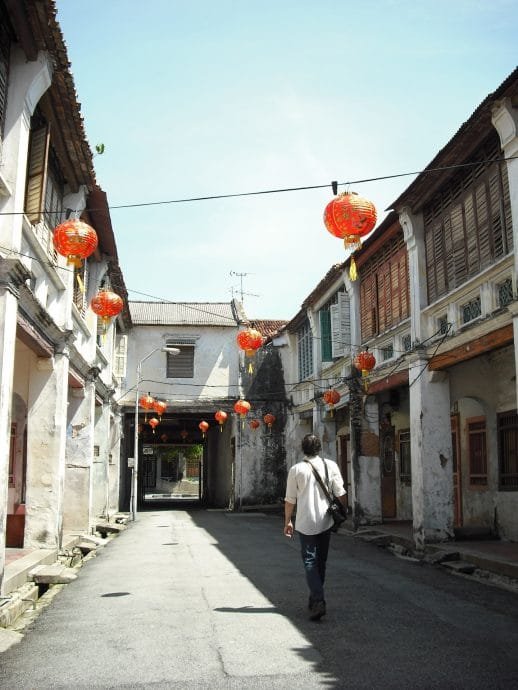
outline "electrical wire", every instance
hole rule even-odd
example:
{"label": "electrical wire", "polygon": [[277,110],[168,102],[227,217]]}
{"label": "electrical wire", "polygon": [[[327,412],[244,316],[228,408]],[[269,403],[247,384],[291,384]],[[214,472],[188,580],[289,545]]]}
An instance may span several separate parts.
{"label": "electrical wire", "polygon": [[[359,179],[350,181],[282,188],[204,196],[196,196],[167,200],[109,205],[107,209],[112,210],[154,206],[224,199],[245,197],[322,189],[332,186],[343,187],[410,176],[428,174],[448,171],[456,169],[503,162],[517,158],[516,156],[511,156],[487,160],[456,164],[421,170]],[[0,212],[0,216],[24,215],[25,211],[12,211],[10,212]],[[102,211],[106,208],[87,208],[82,212],[89,212]],[[46,215],[60,214],[64,211],[45,211]]]}

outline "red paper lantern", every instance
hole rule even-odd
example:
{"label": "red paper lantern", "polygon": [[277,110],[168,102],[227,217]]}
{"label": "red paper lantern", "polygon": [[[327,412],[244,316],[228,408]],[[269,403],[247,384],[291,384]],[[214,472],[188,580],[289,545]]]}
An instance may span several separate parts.
{"label": "red paper lantern", "polygon": [[206,421],[202,420],[199,424],[198,426],[202,433],[203,438],[205,438],[205,434],[209,428],[209,424]]}
{"label": "red paper lantern", "polygon": [[159,419],[161,419],[162,414],[163,415],[167,408],[167,403],[162,401],[157,400],[153,400],[152,407],[153,410],[159,415]]}
{"label": "red paper lantern", "polygon": [[151,397],[149,393],[146,395],[142,396],[139,400],[139,406],[146,410],[145,419],[146,423],[147,421],[147,411],[153,409],[153,405],[155,401],[154,398]]}
{"label": "red paper lantern", "polygon": [[222,427],[225,422],[227,418],[227,413],[222,410],[218,410],[214,415],[216,420],[220,426],[220,430],[222,433]]}
{"label": "red paper lantern", "polygon": [[180,432],[180,436],[184,442],[187,439],[188,435],[187,429],[186,431],[185,429]]}
{"label": "red paper lantern", "polygon": [[[239,332],[235,338],[240,349],[244,351],[246,356],[253,357],[255,353],[261,346],[263,342],[263,338],[260,332],[251,328]],[[248,368],[248,373],[253,373],[253,366],[250,361]]]}
{"label": "red paper lantern", "polygon": [[111,318],[118,315],[123,310],[123,299],[117,294],[108,290],[101,290],[98,294],[93,297],[90,303],[92,311],[102,319],[104,331],[106,328]]}
{"label": "red paper lantern", "polygon": [[153,409],[154,402],[155,402],[154,398],[151,397],[149,393],[148,394],[143,396],[139,399],[139,406],[146,410],[150,410]]}
{"label": "red paper lantern", "polygon": [[240,418],[244,418],[251,408],[251,406],[249,402],[245,400],[238,400],[234,405],[234,411],[242,417]]}
{"label": "red paper lantern", "polygon": [[255,430],[260,427],[260,421],[256,419],[252,419],[254,420],[250,420],[249,425],[252,430]]}
{"label": "red paper lantern", "polygon": [[153,430],[153,434],[155,434],[155,427],[158,426],[159,422],[159,420],[158,419],[153,417],[153,418],[150,419],[148,423],[149,423]]}
{"label": "red paper lantern", "polygon": [[67,257],[67,263],[71,264],[78,268],[82,266],[82,260],[91,255],[97,247],[98,243],[97,235],[94,229],[84,222],[78,219],[71,219],[62,223],[55,228],[53,234],[53,243],[56,250],[60,255]]}
{"label": "red paper lantern", "polygon": [[336,390],[331,388],[323,393],[323,398],[327,405],[328,405],[332,408],[340,401],[341,397],[340,393]]}
{"label": "red paper lantern", "polygon": [[166,443],[168,439],[168,435],[165,433],[163,433],[160,437],[161,441],[164,443]]}
{"label": "red paper lantern", "polygon": [[355,193],[346,192],[337,196],[326,207],[324,214],[324,222],[328,231],[335,236],[344,239],[345,248],[357,248],[362,245],[360,238],[366,235],[375,227],[377,215],[374,205],[368,200]]}
{"label": "red paper lantern", "polygon": [[364,385],[366,391],[367,388],[367,379],[371,370],[373,369],[376,364],[376,360],[373,354],[366,349],[361,352],[356,356],[354,360],[354,364],[357,369],[361,371],[364,381]]}
{"label": "red paper lantern", "polygon": [[276,418],[273,414],[269,413],[268,413],[264,415],[263,420],[264,422],[268,427],[270,430],[276,419]]}

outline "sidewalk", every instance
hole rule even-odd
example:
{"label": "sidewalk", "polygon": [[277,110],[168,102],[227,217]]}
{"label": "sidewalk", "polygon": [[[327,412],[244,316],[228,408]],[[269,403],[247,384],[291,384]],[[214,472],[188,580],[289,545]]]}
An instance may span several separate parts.
{"label": "sidewalk", "polygon": [[[518,581],[518,543],[500,540],[471,540],[453,541],[426,546],[426,552],[431,555],[435,554],[438,562],[442,556],[447,556],[451,562],[456,560],[472,564],[477,568],[499,576],[511,578]],[[352,535],[374,537],[371,541],[375,541],[376,534],[390,536],[393,543],[406,547],[411,551],[414,549],[413,531],[412,522],[399,522],[395,521],[363,528],[357,532],[349,531]],[[456,552],[459,558],[452,558]]]}

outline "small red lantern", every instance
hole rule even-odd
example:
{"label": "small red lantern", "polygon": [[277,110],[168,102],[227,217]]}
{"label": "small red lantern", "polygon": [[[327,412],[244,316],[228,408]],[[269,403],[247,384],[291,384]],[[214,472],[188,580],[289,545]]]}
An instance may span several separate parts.
{"label": "small red lantern", "polygon": [[[248,329],[241,331],[237,334],[236,340],[238,345],[245,353],[249,357],[253,357],[256,351],[262,346],[263,338],[260,332],[249,327]],[[253,373],[253,366],[251,361],[248,367],[248,373]]]}
{"label": "small red lantern", "polygon": [[255,430],[260,427],[260,421],[256,419],[252,419],[254,420],[250,420],[249,425],[252,430]]}
{"label": "small red lantern", "polygon": [[209,428],[209,424],[206,421],[202,420],[199,424],[198,426],[202,433],[202,437],[205,438],[205,434]]}
{"label": "small red lantern", "polygon": [[180,436],[185,443],[186,438],[188,437],[188,433],[185,429],[180,432]]}
{"label": "small red lantern", "polygon": [[154,398],[151,397],[149,393],[148,394],[141,397],[138,402],[139,402],[139,406],[146,410],[145,420],[147,423],[147,411],[153,409],[153,405],[155,401]]}
{"label": "small red lantern", "polygon": [[160,437],[161,441],[164,443],[166,443],[168,439],[168,435],[165,433],[163,433]]}
{"label": "small red lantern", "polygon": [[222,427],[225,422],[227,419],[227,413],[222,410],[218,410],[214,415],[216,420],[220,426],[220,432],[222,432]]}
{"label": "small red lantern", "polygon": [[55,228],[53,234],[53,243],[56,250],[60,255],[67,257],[67,263],[73,265],[79,269],[82,264],[82,260],[91,255],[97,247],[98,243],[97,235],[94,229],[84,222],[78,219],[71,219],[62,223]]}
{"label": "small red lantern", "polygon": [[263,420],[266,425],[270,430],[275,421],[276,421],[276,417],[272,414],[268,413],[264,415]]}
{"label": "small red lantern", "polygon": [[94,313],[101,317],[103,324],[103,329],[105,332],[111,318],[118,315],[123,310],[123,299],[117,294],[108,290],[101,290],[98,294],[93,297],[90,303],[91,308]]}
{"label": "small red lantern", "polygon": [[159,422],[160,421],[156,418],[154,417],[150,419],[148,423],[152,427],[153,431],[153,434],[155,434],[155,427],[158,426]]}
{"label": "small red lantern", "polygon": [[356,356],[354,360],[354,364],[357,369],[361,371],[364,381],[364,386],[367,391],[367,379],[370,372],[376,364],[376,360],[373,354],[366,349],[361,352]]}
{"label": "small red lantern", "polygon": [[[374,203],[352,192],[347,192],[339,195],[327,205],[324,214],[324,222],[327,229],[331,234],[344,240],[345,248],[354,251],[361,246],[361,238],[369,233],[375,227],[377,215]],[[357,276],[354,258],[351,258],[350,275],[351,279],[355,280]]]}
{"label": "small red lantern", "polygon": [[323,393],[323,398],[326,404],[330,406],[331,409],[340,401],[341,397],[340,393],[336,390],[331,388]]}
{"label": "small red lantern", "polygon": [[163,401],[155,400],[153,400],[152,407],[152,408],[159,416],[160,421],[162,416],[164,414],[167,409],[167,403]]}
{"label": "small red lantern", "polygon": [[249,402],[245,400],[239,400],[235,403],[234,407],[234,411],[242,417],[240,418],[244,418],[251,408],[251,406]]}

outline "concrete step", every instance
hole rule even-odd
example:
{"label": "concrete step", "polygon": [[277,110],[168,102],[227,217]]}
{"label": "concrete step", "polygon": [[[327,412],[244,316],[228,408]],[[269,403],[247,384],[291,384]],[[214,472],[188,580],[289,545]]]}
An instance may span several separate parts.
{"label": "concrete step", "polygon": [[126,526],[122,524],[112,523],[97,523],[95,527],[95,531],[104,536],[111,534],[118,534],[126,529]]}
{"label": "concrete step", "polygon": [[443,561],[441,565],[454,571],[459,572],[465,574],[471,574],[476,570],[476,566],[470,563],[463,561]]}
{"label": "concrete step", "polygon": [[466,526],[462,527],[454,528],[455,540],[458,541],[474,540],[478,541],[485,540],[499,540],[499,538],[490,527],[482,526]]}
{"label": "concrete step", "polygon": [[28,573],[28,579],[38,584],[68,584],[77,578],[77,574],[75,570],[59,564],[55,564],[51,565],[39,565]]}

